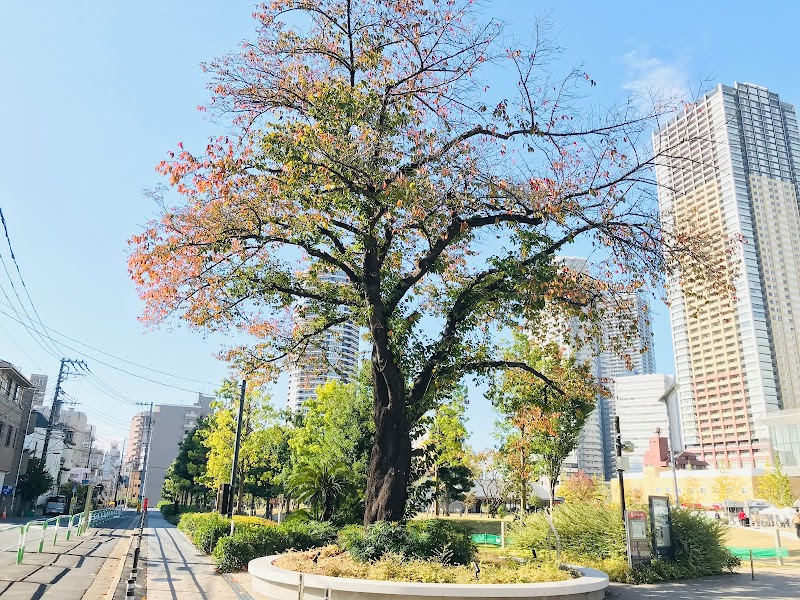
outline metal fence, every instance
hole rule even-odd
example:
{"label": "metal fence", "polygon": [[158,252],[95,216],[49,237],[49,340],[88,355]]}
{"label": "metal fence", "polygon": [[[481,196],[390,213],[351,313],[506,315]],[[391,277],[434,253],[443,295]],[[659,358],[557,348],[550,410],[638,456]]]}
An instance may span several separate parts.
{"label": "metal fence", "polygon": [[[68,517],[66,527],[61,526],[62,516],[30,521],[23,525],[9,527],[3,530],[19,528],[19,537],[17,543],[0,551],[16,550],[17,554],[16,564],[22,563],[27,545],[32,541],[38,541],[36,553],[41,553],[44,549],[45,545],[49,540],[54,546],[58,541],[60,531],[63,536],[66,529],[65,539],[70,540],[73,534],[77,536],[83,535],[89,526],[96,526],[110,519],[121,517],[121,508],[112,509],[103,509],[89,512],[88,519],[84,519],[84,513],[79,513]],[[52,531],[52,539],[47,533]]]}

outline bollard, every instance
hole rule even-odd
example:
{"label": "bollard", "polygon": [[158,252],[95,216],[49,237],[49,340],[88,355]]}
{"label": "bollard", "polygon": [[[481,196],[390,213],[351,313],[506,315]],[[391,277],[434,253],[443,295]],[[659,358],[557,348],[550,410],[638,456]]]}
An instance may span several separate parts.
{"label": "bollard", "polygon": [[53,544],[54,546],[57,542],[58,534],[60,523],[60,516],[56,518],[56,522],[54,535],[53,540]]}
{"label": "bollard", "polygon": [[47,523],[45,522],[42,526],[42,530],[40,540],[38,551],[40,554],[43,550],[44,541],[45,537],[45,532],[47,528]]}
{"label": "bollard", "polygon": [[126,598],[134,598],[135,596],[135,580],[130,578],[127,582],[126,593]]}
{"label": "bollard", "polygon": [[138,575],[138,569],[136,568],[132,568],[131,571],[131,579],[136,579]]}
{"label": "bollard", "polygon": [[751,580],[755,579],[754,575],[754,571],[753,556],[752,550],[750,550],[749,553],[750,562],[751,570]]}
{"label": "bollard", "polygon": [[501,548],[505,548],[506,546],[506,527],[507,523],[504,519],[502,522],[501,520]]}
{"label": "bollard", "polygon": [[135,571],[138,567],[138,563],[140,552],[140,548],[138,545],[135,549],[134,553],[133,564],[133,568]]}
{"label": "bollard", "polygon": [[776,561],[778,566],[783,566],[783,559],[781,555],[781,543],[780,530],[777,528],[775,528],[774,533],[775,539],[776,557]]}
{"label": "bollard", "polygon": [[16,563],[21,564],[24,558],[25,544],[27,525],[22,525],[20,531],[20,536]]}

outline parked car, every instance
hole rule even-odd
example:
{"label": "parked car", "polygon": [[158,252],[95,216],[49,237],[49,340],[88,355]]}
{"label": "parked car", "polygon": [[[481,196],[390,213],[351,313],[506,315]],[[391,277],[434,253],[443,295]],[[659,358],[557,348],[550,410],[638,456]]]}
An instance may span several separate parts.
{"label": "parked car", "polygon": [[61,515],[66,512],[65,495],[60,495],[58,496],[53,496],[49,497],[45,505],[44,512],[45,515]]}

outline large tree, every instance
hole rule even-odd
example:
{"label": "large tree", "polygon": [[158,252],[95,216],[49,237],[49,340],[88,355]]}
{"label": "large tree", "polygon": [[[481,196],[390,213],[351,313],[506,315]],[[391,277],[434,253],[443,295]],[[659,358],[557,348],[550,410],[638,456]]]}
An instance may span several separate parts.
{"label": "large tree", "polygon": [[180,148],[158,167],[180,194],[177,199],[162,196],[162,215],[133,238],[129,268],[146,304],[144,319],[155,323],[177,314],[195,327],[216,330],[236,328],[254,339],[225,353],[248,377],[271,377],[350,319],[366,329],[370,346],[376,432],[366,493],[366,522],[403,517],[412,455],[410,432],[418,420],[467,375],[508,368],[536,370],[495,355],[493,330],[535,316],[549,301],[578,305],[593,301],[575,278],[552,267],[552,256],[574,240],[585,239],[605,262],[594,288],[631,291],[659,281],[663,274],[690,277],[703,268],[714,269],[711,244],[696,243],[703,230],[662,230],[650,186],[655,157],[644,148],[647,130],[672,108],[660,104],[646,111],[634,100],[606,113],[591,108],[581,97],[595,82],[579,69],[558,78],[546,70],[554,58],[546,26],[535,26],[534,42],[522,48],[509,46],[500,21],[485,21],[472,0],[275,0],[256,10],[257,37],[238,52],[207,63],[213,100],[204,108],[229,125],[228,135],[212,139],[203,151]]}

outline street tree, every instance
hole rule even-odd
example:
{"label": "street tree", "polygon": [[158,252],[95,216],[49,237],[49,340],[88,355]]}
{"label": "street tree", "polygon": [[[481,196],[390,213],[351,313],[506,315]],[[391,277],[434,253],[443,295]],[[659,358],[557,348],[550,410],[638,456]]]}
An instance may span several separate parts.
{"label": "street tree", "polygon": [[[245,375],[270,379],[348,320],[364,327],[370,348],[375,434],[366,489],[366,522],[403,518],[412,456],[411,431],[466,375],[489,375],[495,369],[525,370],[556,390],[549,378],[526,363],[499,358],[492,332],[528,321],[550,304],[589,306],[599,290],[629,292],[659,285],[663,277],[720,279],[709,232],[701,226],[674,229],[668,215],[659,215],[652,188],[655,161],[645,132],[675,110],[670,103],[630,101],[604,112],[582,98],[595,82],[579,68],[557,77],[549,26],[535,23],[531,45],[510,47],[500,20],[486,20],[472,0],[275,0],[256,9],[257,36],[236,52],[206,64],[213,98],[206,109],[228,125],[227,134],[210,140],[205,149],[193,152],[182,145],[157,167],[177,190],[177,198],[155,192],[162,214],[131,239],[130,272],[145,303],[144,320],[156,324],[176,315],[193,327],[217,331],[235,329],[250,339],[222,354]],[[597,278],[575,278],[552,265],[552,256],[578,239],[597,248],[603,262]]]}
{"label": "street tree", "polygon": [[515,334],[511,343],[503,349],[501,357],[508,362],[518,362],[532,366],[535,372],[521,369],[509,369],[500,372],[490,388],[489,395],[501,418],[499,428],[502,441],[501,450],[502,461],[512,480],[516,483],[523,511],[527,509],[527,497],[530,484],[537,474],[547,479],[549,486],[550,505],[553,505],[563,462],[577,446],[584,423],[595,407],[596,397],[608,392],[595,381],[587,365],[579,363],[574,356],[568,355],[554,343],[539,346],[526,331]]}
{"label": "street tree", "polygon": [[41,458],[33,457],[29,458],[26,470],[19,478],[17,492],[20,496],[23,502],[29,502],[34,501],[53,487],[54,483],[53,477],[46,469],[45,460]]}
{"label": "street tree", "polygon": [[741,478],[731,474],[729,465],[719,467],[719,475],[713,479],[712,490],[715,500],[720,503],[730,500],[734,501],[743,499],[741,491],[743,486],[743,482]]}
{"label": "street tree", "polygon": [[473,478],[470,466],[471,451],[467,443],[468,434],[465,414],[467,390],[459,386],[449,398],[441,402],[434,411],[423,419],[422,426],[427,432],[420,444],[419,460],[421,465],[418,486],[418,492],[427,499],[433,498],[435,515],[440,515],[440,507],[443,502],[447,515],[449,503],[455,500],[461,500],[472,486]]}
{"label": "street tree", "polygon": [[783,471],[783,467],[780,460],[777,458],[771,468],[762,476],[758,478],[756,489],[758,497],[780,508],[791,506],[793,502],[791,486],[788,475]]}
{"label": "street tree", "polygon": [[209,450],[203,441],[209,428],[209,418],[201,417],[196,420],[196,426],[184,436],[179,445],[178,454],[166,472],[162,496],[182,505],[193,504],[206,505],[213,490],[205,483]]}
{"label": "street tree", "polygon": [[564,498],[565,503],[600,505],[604,504],[608,498],[608,493],[604,482],[597,477],[588,475],[583,470],[579,470],[578,472],[564,480],[557,490],[558,495]]}

